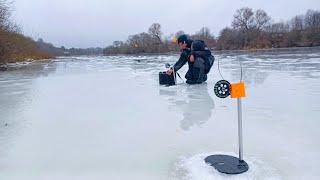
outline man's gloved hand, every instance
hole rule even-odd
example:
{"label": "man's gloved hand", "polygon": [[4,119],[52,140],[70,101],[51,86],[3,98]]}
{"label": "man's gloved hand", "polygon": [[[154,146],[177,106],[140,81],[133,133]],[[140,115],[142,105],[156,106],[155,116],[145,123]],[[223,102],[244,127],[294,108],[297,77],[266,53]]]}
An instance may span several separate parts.
{"label": "man's gloved hand", "polygon": [[194,62],[195,61],[194,56],[195,55],[190,55],[189,60],[190,62]]}
{"label": "man's gloved hand", "polygon": [[171,75],[173,73],[173,69],[171,68],[167,70],[166,73],[167,75]]}

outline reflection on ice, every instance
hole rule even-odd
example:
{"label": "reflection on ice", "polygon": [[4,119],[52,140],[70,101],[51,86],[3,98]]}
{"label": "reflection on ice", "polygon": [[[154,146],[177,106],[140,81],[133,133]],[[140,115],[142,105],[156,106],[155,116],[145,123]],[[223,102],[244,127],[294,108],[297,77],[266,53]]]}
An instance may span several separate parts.
{"label": "reflection on ice", "polygon": [[199,127],[206,122],[211,118],[214,107],[214,102],[212,98],[207,91],[209,91],[207,83],[197,85],[187,85],[179,87],[179,92],[177,92],[177,89],[169,89],[167,90],[163,88],[160,89],[160,95],[167,97],[170,104],[169,108],[176,108],[173,110],[177,110],[182,113],[183,117],[180,122],[180,128],[184,130],[188,130],[195,125]]}

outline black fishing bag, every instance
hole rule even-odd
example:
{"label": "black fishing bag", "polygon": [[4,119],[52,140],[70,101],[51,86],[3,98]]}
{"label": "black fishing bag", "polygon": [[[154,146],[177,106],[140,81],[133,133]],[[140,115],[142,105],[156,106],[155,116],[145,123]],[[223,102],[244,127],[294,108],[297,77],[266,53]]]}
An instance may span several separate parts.
{"label": "black fishing bag", "polygon": [[159,72],[159,84],[162,85],[166,85],[168,86],[175,85],[175,78],[173,74],[175,73],[173,73],[170,75],[166,74],[166,72]]}

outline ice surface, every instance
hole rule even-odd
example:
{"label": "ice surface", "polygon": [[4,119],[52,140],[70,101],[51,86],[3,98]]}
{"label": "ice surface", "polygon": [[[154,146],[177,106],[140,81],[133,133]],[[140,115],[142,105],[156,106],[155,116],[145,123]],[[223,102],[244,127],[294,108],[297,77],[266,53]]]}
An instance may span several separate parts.
{"label": "ice surface", "polygon": [[[0,179],[11,180],[81,179],[90,180],[94,179],[123,180],[162,180],[250,179],[319,179],[320,173],[318,166],[320,158],[319,130],[320,104],[320,51],[301,50],[297,52],[272,52],[241,54],[233,53],[217,55],[223,77],[231,82],[238,82],[240,77],[239,59],[242,63],[247,96],[243,101],[243,117],[244,159],[249,163],[250,171],[241,175],[229,176],[218,173],[212,167],[205,164],[203,160],[207,155],[218,153],[237,155],[237,118],[236,99],[218,99],[213,92],[214,83],[221,79],[218,72],[217,60],[206,84],[190,86],[179,79],[178,86],[166,87],[158,85],[158,72],[165,69],[165,63],[174,63],[179,55],[86,57],[63,57],[50,61],[34,62],[10,65],[9,70],[0,73]],[[183,77],[188,67],[184,67],[180,72]]]}

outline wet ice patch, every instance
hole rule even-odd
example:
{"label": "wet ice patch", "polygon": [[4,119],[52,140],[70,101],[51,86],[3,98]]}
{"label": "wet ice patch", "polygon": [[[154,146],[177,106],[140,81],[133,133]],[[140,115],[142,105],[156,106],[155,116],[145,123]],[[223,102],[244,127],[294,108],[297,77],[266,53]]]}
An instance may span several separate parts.
{"label": "wet ice patch", "polygon": [[219,172],[211,166],[205,163],[204,160],[206,157],[215,154],[225,154],[235,156],[237,157],[237,155],[233,153],[226,153],[216,152],[214,153],[206,153],[195,155],[191,157],[181,157],[174,165],[171,175],[170,180],[257,180],[278,180],[283,179],[279,175],[276,170],[269,165],[256,158],[250,157],[246,157],[245,161],[249,164],[249,170],[242,174],[234,175],[230,175],[224,174]]}

